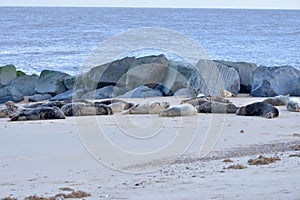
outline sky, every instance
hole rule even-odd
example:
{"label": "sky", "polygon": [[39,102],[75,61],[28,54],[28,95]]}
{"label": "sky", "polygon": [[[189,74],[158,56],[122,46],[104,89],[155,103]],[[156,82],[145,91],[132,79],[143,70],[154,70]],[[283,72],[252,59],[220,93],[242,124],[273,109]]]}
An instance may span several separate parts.
{"label": "sky", "polygon": [[300,0],[0,0],[0,6],[61,6],[98,7],[169,7],[194,8],[235,8],[274,9],[300,9]]}

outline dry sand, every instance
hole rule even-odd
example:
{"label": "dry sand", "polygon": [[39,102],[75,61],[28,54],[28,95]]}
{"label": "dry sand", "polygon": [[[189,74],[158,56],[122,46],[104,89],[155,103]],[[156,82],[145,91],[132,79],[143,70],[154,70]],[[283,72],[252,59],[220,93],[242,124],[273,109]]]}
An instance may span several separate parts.
{"label": "dry sand", "polygon": [[[92,195],[83,199],[274,199],[300,199],[300,160],[299,153],[300,137],[300,113],[287,112],[285,107],[277,107],[281,110],[279,118],[267,119],[260,117],[247,117],[232,115],[200,114],[194,117],[174,118],[160,118],[156,115],[123,115],[69,118],[62,120],[11,122],[6,119],[0,119],[0,198],[12,196],[21,199],[33,195],[48,197],[61,193],[71,193],[66,188],[87,192]],[[259,158],[259,155],[280,158],[266,165],[250,165],[247,160]],[[262,98],[254,98],[241,97],[230,99],[238,105],[264,100]],[[134,102],[141,102],[159,100],[166,100],[175,105],[182,99],[170,98],[151,98],[149,99],[135,99]],[[234,162],[223,162],[226,158]]]}

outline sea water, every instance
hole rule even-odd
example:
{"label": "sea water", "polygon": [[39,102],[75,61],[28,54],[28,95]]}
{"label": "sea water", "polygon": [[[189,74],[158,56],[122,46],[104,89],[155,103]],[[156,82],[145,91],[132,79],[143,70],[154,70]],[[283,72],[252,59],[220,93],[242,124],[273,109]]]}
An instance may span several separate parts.
{"label": "sea water", "polygon": [[105,41],[115,36],[131,30],[147,27],[152,27],[168,29],[180,33],[194,41],[205,50],[211,59],[252,62],[258,65],[272,66],[287,65],[300,67],[300,10],[258,10],[236,9],[171,9],[149,8],[78,8],[14,7],[0,7],[0,66],[13,63],[17,68],[30,74],[35,73],[39,74],[42,70],[46,69],[62,71],[75,75],[91,53],[95,49]]}

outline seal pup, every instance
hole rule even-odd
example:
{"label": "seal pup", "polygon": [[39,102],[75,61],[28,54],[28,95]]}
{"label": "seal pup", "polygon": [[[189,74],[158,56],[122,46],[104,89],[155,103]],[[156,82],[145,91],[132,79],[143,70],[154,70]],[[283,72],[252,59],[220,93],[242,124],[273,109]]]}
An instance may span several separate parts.
{"label": "seal pup", "polygon": [[295,98],[292,98],[288,101],[287,106],[287,110],[293,112],[300,112],[300,102],[299,100]]}
{"label": "seal pup", "polygon": [[263,101],[262,102],[270,104],[274,106],[283,106],[287,105],[288,101],[289,101],[289,97],[288,96],[280,95],[279,96],[271,97],[268,98]]}
{"label": "seal pup", "polygon": [[92,105],[84,103],[76,102],[78,103],[73,102],[75,103],[70,103],[65,105],[61,108],[62,112],[67,116],[79,116],[98,115],[111,115],[113,114],[112,109],[108,106],[104,104],[98,104]]}
{"label": "seal pup", "polygon": [[197,114],[197,109],[192,105],[187,103],[179,105],[170,107],[167,109],[160,111],[159,114],[160,117],[170,117],[187,116],[192,116]]}
{"label": "seal pup", "polygon": [[10,116],[10,120],[13,121],[35,120],[40,120],[59,119],[65,119],[65,116],[63,112],[57,107],[37,107],[39,108],[27,109],[23,110],[16,113]]}
{"label": "seal pup", "polygon": [[236,115],[251,116],[262,116],[268,118],[268,119],[278,117],[279,115],[279,110],[275,107],[270,104],[269,104],[262,102],[256,102],[239,108],[236,112]]}
{"label": "seal pup", "polygon": [[200,105],[196,106],[198,113],[218,113],[235,114],[238,108],[237,106],[231,103],[224,103],[208,101]]}
{"label": "seal pup", "polygon": [[169,108],[170,104],[171,103],[167,102],[161,101],[163,102],[156,102],[140,103],[135,105],[122,113],[123,114],[159,114],[161,110],[163,110]]}

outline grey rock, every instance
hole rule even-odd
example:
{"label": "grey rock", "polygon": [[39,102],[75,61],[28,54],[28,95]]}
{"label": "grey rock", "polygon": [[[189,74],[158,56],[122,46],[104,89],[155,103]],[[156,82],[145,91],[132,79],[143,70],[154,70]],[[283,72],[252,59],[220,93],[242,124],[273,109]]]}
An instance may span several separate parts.
{"label": "grey rock", "polygon": [[137,87],[141,86],[146,85],[151,88],[154,88],[163,81],[166,73],[167,65],[168,64],[152,63],[145,63],[147,64],[142,64],[130,69],[127,73],[126,84],[126,88],[131,89],[137,88]]}
{"label": "grey rock", "polygon": [[137,64],[139,65],[151,63],[156,63],[164,65],[167,65],[169,61],[168,60],[163,54],[159,55],[153,55],[137,58]]}
{"label": "grey rock", "polygon": [[23,95],[19,93],[16,89],[10,86],[6,86],[6,87],[0,89],[0,103],[4,103],[8,101],[18,102],[24,100],[24,99]]}
{"label": "grey rock", "polygon": [[[111,85],[120,87],[124,87],[128,84],[128,90],[134,89],[138,85],[131,86],[130,84],[132,80],[127,78],[128,74],[126,73],[129,71],[134,71],[138,73],[139,70],[134,68],[142,65],[150,65],[151,62],[154,66],[160,64],[167,66],[168,61],[163,54],[158,56],[148,56],[140,58],[128,57],[98,66],[94,67],[87,72],[76,76],[74,86],[77,90],[79,88],[83,88],[87,91],[91,91],[105,87]],[[143,83],[139,78],[139,86],[143,85],[144,81]],[[143,70],[138,74],[140,75],[144,72]],[[139,69],[143,69],[140,66]],[[142,75],[145,76],[147,75]]]}
{"label": "grey rock", "polygon": [[35,102],[47,100],[51,99],[53,97],[49,94],[34,94],[36,95],[29,96],[28,99],[30,102]]}
{"label": "grey rock", "polygon": [[0,85],[5,86],[9,85],[14,78],[16,78],[17,74],[16,76],[16,69],[14,65],[5,65],[7,66],[0,67]]}
{"label": "grey rock", "polygon": [[43,94],[44,93],[48,93],[54,95],[65,92],[67,89],[64,84],[64,79],[69,76],[68,74],[57,71],[45,70],[43,70],[40,75],[38,80],[37,85],[35,88],[35,92]]}
{"label": "grey rock", "polygon": [[194,66],[188,63],[177,61],[169,61],[168,67],[163,81],[162,84],[163,85],[171,91],[171,93],[173,93],[182,88],[186,88],[187,86],[188,81],[195,70]]}
{"label": "grey rock", "polygon": [[81,75],[76,78],[76,88],[84,86],[85,90],[90,91],[94,90],[110,85],[117,85],[124,86],[125,84],[126,76],[126,72],[133,66],[137,65],[137,61],[136,58],[132,57],[128,57],[118,60],[99,66],[93,68],[89,71],[86,73]]}
{"label": "grey rock", "polygon": [[35,75],[25,75],[19,76],[12,80],[10,86],[16,89],[20,93],[24,96],[30,96],[35,94],[35,88],[37,84],[38,78],[38,76],[34,74]]}
{"label": "grey rock", "polygon": [[63,81],[66,88],[69,90],[73,89],[75,83],[76,77],[74,76],[68,76],[66,77],[65,77]]}
{"label": "grey rock", "polygon": [[218,60],[214,61],[216,62],[226,65],[226,66],[235,68],[239,74],[240,78],[240,93],[250,93],[251,91],[251,87],[252,83],[253,75],[254,72],[257,67],[257,65],[253,63],[241,62],[237,62],[223,61]]}
{"label": "grey rock", "polygon": [[162,92],[158,90],[150,88],[146,86],[141,86],[137,88],[128,92],[118,97],[123,98],[139,98],[150,97],[154,97],[163,96]]}
{"label": "grey rock", "polygon": [[256,97],[271,97],[281,95],[285,95],[289,94],[293,96],[300,96],[300,71],[294,67],[288,66],[275,67],[271,67],[259,66],[254,72],[253,78],[252,89],[250,95]]}
{"label": "grey rock", "polygon": [[222,90],[226,90],[230,92],[235,95],[237,95],[240,89],[240,78],[238,72],[234,68],[209,60],[200,60],[197,64],[197,71],[194,72],[188,82],[188,88],[192,89],[196,94],[202,93],[202,94],[214,96],[220,96],[222,91]]}
{"label": "grey rock", "polygon": [[173,97],[174,96],[177,96],[189,98],[195,98],[196,96],[196,94],[188,88],[182,88],[178,90],[174,93]]}
{"label": "grey rock", "polygon": [[114,86],[107,86],[93,91],[91,91],[85,94],[80,98],[83,99],[97,99],[112,98],[116,97],[125,93],[127,91],[123,88],[121,88]]}
{"label": "grey rock", "polygon": [[50,99],[51,101],[55,101],[70,100],[76,100],[80,99],[80,98],[86,91],[82,89],[77,89],[79,90],[69,90],[63,93],[61,93],[55,96]]}

